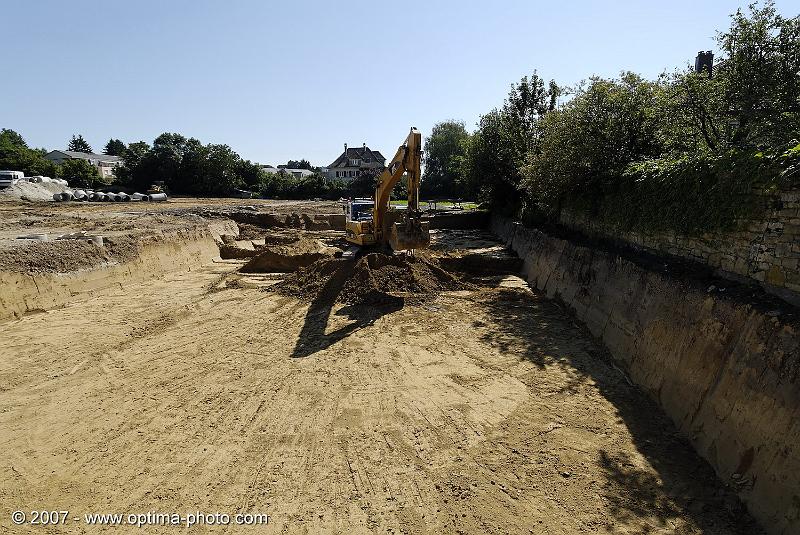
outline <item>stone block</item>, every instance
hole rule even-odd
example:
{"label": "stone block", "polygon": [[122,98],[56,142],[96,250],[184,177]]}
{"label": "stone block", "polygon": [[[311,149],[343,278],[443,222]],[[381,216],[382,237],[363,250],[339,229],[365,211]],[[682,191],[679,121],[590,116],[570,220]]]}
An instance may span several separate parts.
{"label": "stone block", "polygon": [[765,282],[772,284],[776,286],[782,286],[786,283],[786,278],[784,273],[782,269],[778,266],[773,265],[766,273],[765,278]]}

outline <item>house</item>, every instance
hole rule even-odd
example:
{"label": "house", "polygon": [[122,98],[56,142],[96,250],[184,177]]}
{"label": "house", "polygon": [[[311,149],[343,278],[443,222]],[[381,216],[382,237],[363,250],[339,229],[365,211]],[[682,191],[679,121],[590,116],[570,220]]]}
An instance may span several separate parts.
{"label": "house", "polygon": [[344,144],[344,152],[331,164],[324,171],[326,179],[336,179],[350,181],[359,176],[365,172],[380,172],[384,169],[386,158],[378,151],[374,151],[368,148],[364,142],[361,148],[348,148],[347,144]]}
{"label": "house", "polygon": [[115,179],[114,168],[122,163],[121,158],[117,156],[69,151],[54,150],[45,155],[45,158],[58,164],[70,159],[82,159],[87,161],[99,169],[100,176],[104,179]]}
{"label": "house", "polygon": [[313,171],[306,169],[297,169],[281,167],[276,168],[276,167],[269,165],[262,165],[261,167],[265,172],[273,174],[290,174],[296,178],[304,178],[312,175],[315,173]]}
{"label": "house", "polygon": [[306,169],[301,169],[283,168],[279,170],[292,175],[296,178],[304,178],[313,175],[314,173],[313,171]]}

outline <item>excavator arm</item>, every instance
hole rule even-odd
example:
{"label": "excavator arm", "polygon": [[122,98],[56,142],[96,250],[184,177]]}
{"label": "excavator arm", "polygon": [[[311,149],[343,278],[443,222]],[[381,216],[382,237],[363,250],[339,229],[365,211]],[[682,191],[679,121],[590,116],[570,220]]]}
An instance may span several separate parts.
{"label": "excavator arm", "polygon": [[[419,209],[419,190],[421,178],[422,138],[420,131],[412,127],[409,134],[387,167],[378,178],[374,199],[375,203],[373,213],[374,231],[376,235],[376,243],[389,243],[393,250],[426,248],[430,242],[428,223],[422,221],[422,215]],[[405,176],[407,176],[408,202],[406,211],[390,212],[390,194],[395,185]]]}

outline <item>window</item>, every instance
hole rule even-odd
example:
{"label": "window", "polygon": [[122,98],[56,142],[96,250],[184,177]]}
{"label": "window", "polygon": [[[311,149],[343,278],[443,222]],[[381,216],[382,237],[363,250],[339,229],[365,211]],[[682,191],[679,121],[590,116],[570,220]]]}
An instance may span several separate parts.
{"label": "window", "polygon": [[361,160],[357,158],[353,159],[349,159],[351,160],[349,161],[351,166],[358,166],[361,164]]}

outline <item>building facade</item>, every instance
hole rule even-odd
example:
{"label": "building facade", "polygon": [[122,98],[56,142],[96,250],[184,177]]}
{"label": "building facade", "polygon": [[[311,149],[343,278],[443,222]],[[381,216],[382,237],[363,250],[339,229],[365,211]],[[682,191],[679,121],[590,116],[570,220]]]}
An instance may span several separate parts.
{"label": "building facade", "polygon": [[101,178],[109,180],[115,178],[115,168],[121,164],[121,158],[117,156],[69,151],[54,150],[45,155],[45,158],[58,164],[70,159],[82,159],[87,161],[98,168]]}
{"label": "building facade", "polygon": [[314,174],[314,172],[310,170],[306,169],[300,169],[281,167],[276,167],[269,165],[261,165],[262,170],[268,173],[273,174],[284,174],[291,175],[296,178],[305,178]]}

